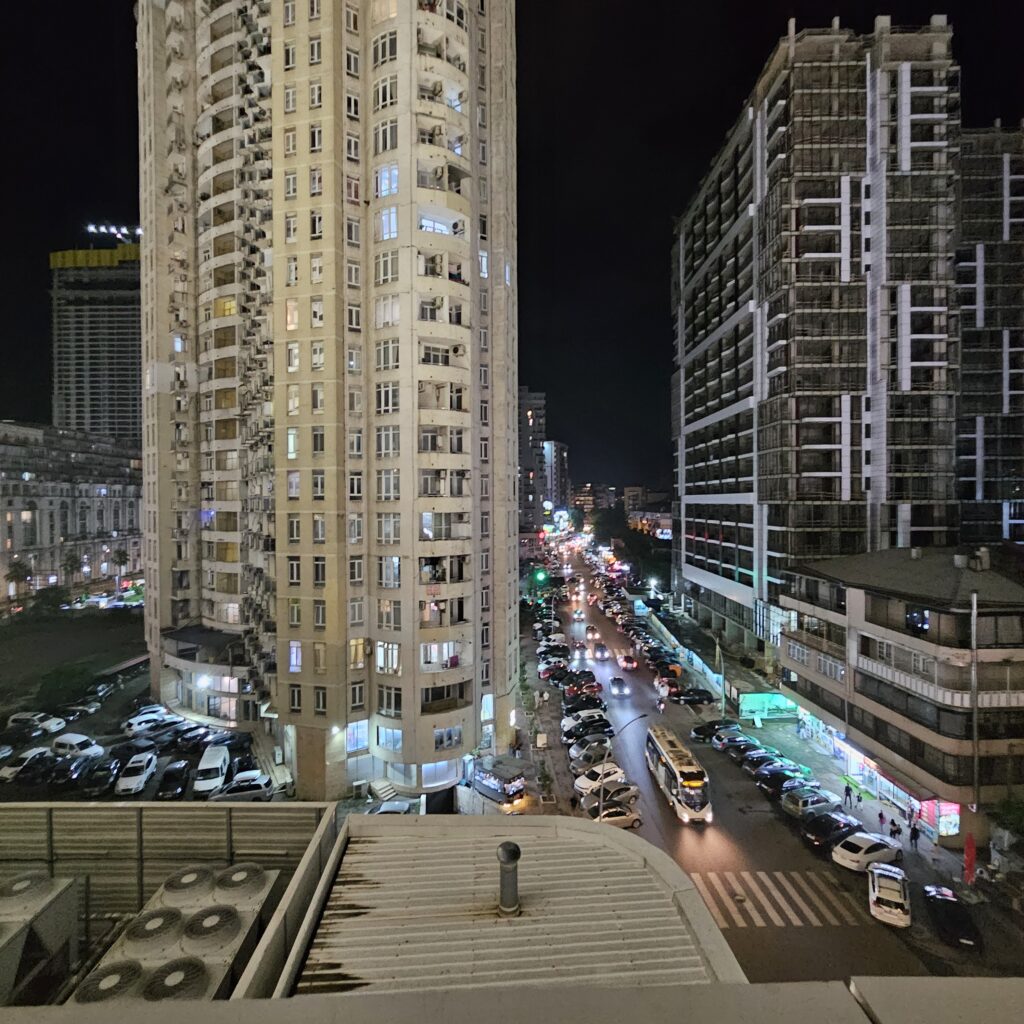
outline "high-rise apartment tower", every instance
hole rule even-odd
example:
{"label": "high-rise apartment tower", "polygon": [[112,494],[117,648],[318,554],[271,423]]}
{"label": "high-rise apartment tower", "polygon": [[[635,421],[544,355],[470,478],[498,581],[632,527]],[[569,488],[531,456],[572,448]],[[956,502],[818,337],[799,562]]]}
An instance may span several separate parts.
{"label": "high-rise apartment tower", "polygon": [[358,780],[386,779],[403,792],[452,786],[477,754],[508,742],[509,700],[517,678],[515,42],[513,0],[139,0],[140,95],[147,633],[157,689],[187,709],[272,730],[304,798],[337,797]]}
{"label": "high-rise apartment tower", "polygon": [[840,26],[789,32],[769,58],[746,105],[677,228],[673,259],[673,302],[678,324],[673,413],[677,446],[678,546],[673,585],[695,617],[731,640],[751,647],[778,641],[780,570],[789,562],[901,546],[940,545],[956,539],[955,421],[959,358],[953,275],[960,76],[951,54],[951,30],[940,15],[925,27],[893,30],[887,18],[876,18],[873,35],[860,36]]}
{"label": "high-rise apartment tower", "polygon": [[527,532],[540,529],[544,523],[543,503],[545,499],[546,479],[544,444],[547,438],[546,407],[546,396],[544,392],[531,391],[528,387],[520,387],[518,391],[518,452],[519,458],[518,477],[520,530]]}

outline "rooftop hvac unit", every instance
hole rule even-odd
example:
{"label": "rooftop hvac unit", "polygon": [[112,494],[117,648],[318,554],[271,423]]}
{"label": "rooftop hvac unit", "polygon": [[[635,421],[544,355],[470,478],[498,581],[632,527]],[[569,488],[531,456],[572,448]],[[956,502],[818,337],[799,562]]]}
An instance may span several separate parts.
{"label": "rooftop hvac unit", "polygon": [[17,875],[0,882],[0,1005],[15,1003],[32,982],[48,975],[46,964],[52,964],[55,969],[65,972],[77,958],[77,923],[78,909],[75,882],[69,879],[53,879],[43,873],[31,872]]}
{"label": "rooftop hvac unit", "polygon": [[280,872],[263,870],[258,864],[242,863],[220,871],[196,865],[175,871],[154,894],[143,911],[132,920],[95,969],[75,990],[74,1001],[83,1003],[118,1000],[161,1001],[167,999],[205,1000],[228,997],[235,979],[256,946],[263,914],[269,912],[268,901]]}

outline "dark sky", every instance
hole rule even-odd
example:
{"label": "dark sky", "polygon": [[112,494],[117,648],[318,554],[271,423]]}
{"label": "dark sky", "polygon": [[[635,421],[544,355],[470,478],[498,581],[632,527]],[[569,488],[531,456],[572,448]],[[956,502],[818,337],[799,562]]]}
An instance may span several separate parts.
{"label": "dark sky", "polygon": [[[623,484],[670,480],[668,379],[672,370],[669,271],[670,228],[734,119],[790,15],[799,26],[826,25],[834,14],[856,30],[870,30],[875,12],[891,13],[894,25],[923,23],[935,9],[949,14],[962,73],[964,125],[1016,124],[1024,114],[1024,73],[1020,57],[1024,3],[787,3],[774,0],[646,0],[519,0],[519,284],[521,383],[548,392],[549,435],[570,444],[571,477]],[[134,24],[131,0],[106,0],[89,4],[62,3],[43,27],[33,6],[16,3],[6,13],[11,41],[2,71],[9,120],[8,175],[18,186],[6,193],[2,302],[0,417],[46,421],[49,416],[49,250],[84,244],[83,225],[92,219],[133,223],[138,213]]]}

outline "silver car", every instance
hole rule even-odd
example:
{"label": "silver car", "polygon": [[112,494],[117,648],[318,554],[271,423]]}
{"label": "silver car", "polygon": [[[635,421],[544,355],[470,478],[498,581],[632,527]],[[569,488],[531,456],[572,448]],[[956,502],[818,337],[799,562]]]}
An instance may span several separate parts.
{"label": "silver car", "polygon": [[269,775],[260,774],[253,778],[243,778],[229,783],[207,799],[211,802],[230,801],[269,802],[275,794],[276,786]]}
{"label": "silver car", "polygon": [[591,746],[578,757],[570,762],[570,770],[574,776],[582,775],[601,762],[607,760],[612,760],[610,750]]}
{"label": "silver car", "polygon": [[584,737],[569,748],[568,755],[571,762],[582,757],[584,753],[593,748],[602,752],[610,750],[612,743],[610,738],[600,734],[595,734]]}
{"label": "silver car", "polygon": [[[581,802],[581,806],[585,812],[601,803],[607,806],[612,803],[633,807],[638,802],[640,795],[638,787],[628,782],[608,782],[602,787],[586,795]],[[601,790],[603,788],[603,800]]]}
{"label": "silver car", "polygon": [[595,805],[586,812],[587,816],[592,820],[622,828],[631,828],[636,829],[641,827],[642,823],[640,816],[635,810],[620,804],[606,804],[602,811]]}

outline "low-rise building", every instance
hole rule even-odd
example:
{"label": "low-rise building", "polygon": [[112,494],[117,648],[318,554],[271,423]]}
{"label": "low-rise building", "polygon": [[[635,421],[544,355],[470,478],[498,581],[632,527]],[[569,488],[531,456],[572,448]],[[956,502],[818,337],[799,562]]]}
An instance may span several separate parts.
{"label": "low-rise building", "polygon": [[[87,584],[101,578],[134,573],[141,569],[141,462],[139,454],[108,438],[46,426],[0,421],[0,580],[9,598],[48,586]],[[6,578],[18,563],[27,567],[24,580]],[[128,557],[119,565],[118,552]]]}
{"label": "low-rise building", "polygon": [[1024,792],[1024,577],[1012,550],[962,552],[941,548],[901,548],[795,566],[789,573],[790,589],[781,602],[789,617],[780,648],[784,692],[799,704],[808,737],[840,759],[847,775],[873,795],[919,817],[923,828],[944,845],[960,846],[970,831],[981,841],[985,831],[984,818],[969,808],[991,804],[1014,792]]}

